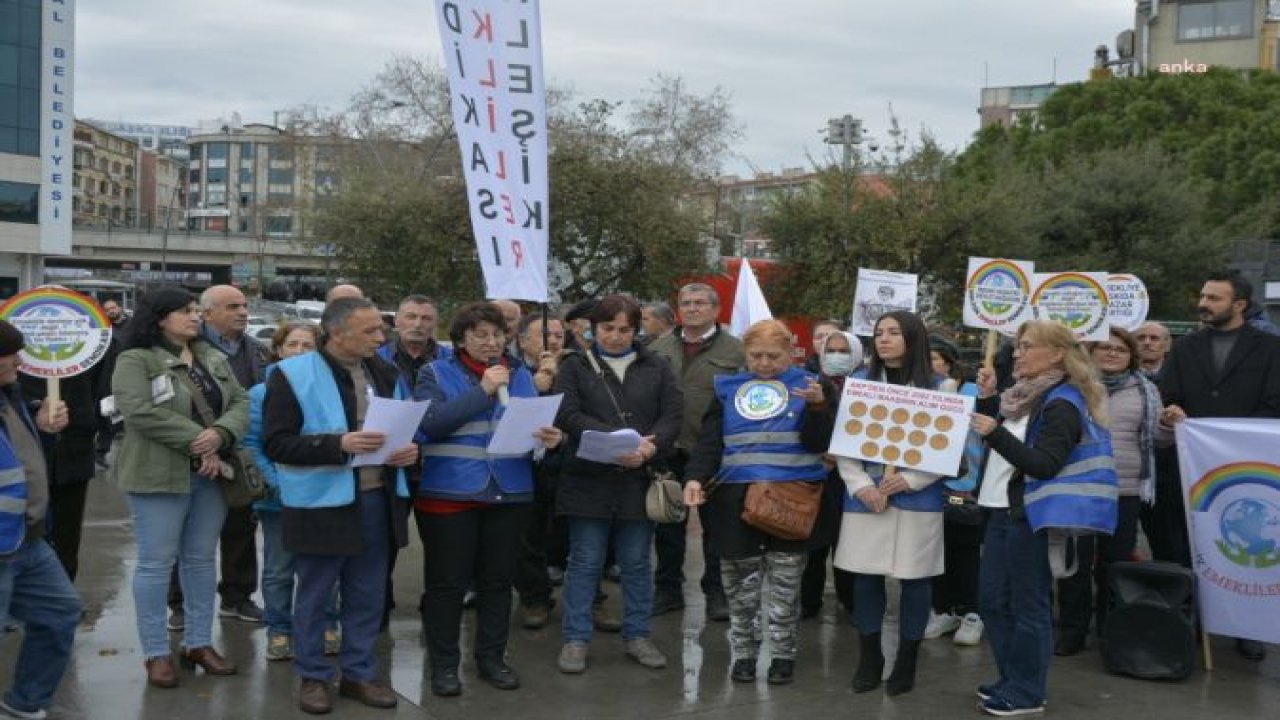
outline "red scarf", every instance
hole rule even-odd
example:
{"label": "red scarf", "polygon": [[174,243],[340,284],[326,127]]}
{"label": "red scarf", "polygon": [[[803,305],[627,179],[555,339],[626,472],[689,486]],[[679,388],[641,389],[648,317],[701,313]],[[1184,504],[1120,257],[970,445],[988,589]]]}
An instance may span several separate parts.
{"label": "red scarf", "polygon": [[[473,358],[464,350],[459,350],[457,356],[464,367],[478,377],[482,377],[490,365]],[[505,367],[509,367],[509,360],[504,356],[500,356],[497,363]]]}

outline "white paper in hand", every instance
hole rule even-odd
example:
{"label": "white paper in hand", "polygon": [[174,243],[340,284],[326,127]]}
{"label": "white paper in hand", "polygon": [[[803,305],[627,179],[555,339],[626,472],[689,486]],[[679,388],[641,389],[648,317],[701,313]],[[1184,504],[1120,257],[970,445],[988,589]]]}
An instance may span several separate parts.
{"label": "white paper in hand", "polygon": [[376,451],[354,456],[351,464],[355,467],[385,464],[388,457],[395,451],[411,442],[416,431],[430,403],[430,400],[416,401],[404,401],[378,397],[371,397],[362,428],[363,431],[383,433],[386,437],[384,444]]}
{"label": "white paper in hand", "polygon": [[490,455],[507,457],[527,455],[535,450],[539,445],[533,433],[540,428],[554,425],[554,420],[563,396],[559,395],[532,398],[516,397],[511,398],[491,437],[487,450]]}
{"label": "white paper in hand", "polygon": [[579,445],[577,456],[582,459],[601,463],[618,464],[622,456],[635,452],[639,447],[642,438],[639,433],[632,429],[627,428],[609,433],[590,431],[583,432]]}

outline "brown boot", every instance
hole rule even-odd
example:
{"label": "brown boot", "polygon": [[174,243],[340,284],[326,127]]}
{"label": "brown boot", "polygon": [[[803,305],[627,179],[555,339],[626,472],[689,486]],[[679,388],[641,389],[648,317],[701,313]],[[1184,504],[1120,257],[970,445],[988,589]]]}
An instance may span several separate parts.
{"label": "brown boot", "polygon": [[375,682],[362,682],[343,678],[339,685],[339,695],[354,699],[368,706],[378,708],[392,708],[396,706],[398,701],[394,692],[386,686]]}
{"label": "brown boot", "polygon": [[182,663],[185,667],[192,668],[199,665],[207,674],[222,676],[237,674],[237,666],[223,658],[211,645],[202,647],[186,649],[182,656]]}
{"label": "brown boot", "polygon": [[147,659],[145,663],[148,684],[154,687],[163,688],[173,688],[178,686],[179,682],[177,672],[171,656],[166,655]]}
{"label": "brown boot", "polygon": [[322,680],[308,679],[302,679],[299,696],[299,706],[302,711],[311,714],[326,714],[332,711],[333,705],[328,683]]}

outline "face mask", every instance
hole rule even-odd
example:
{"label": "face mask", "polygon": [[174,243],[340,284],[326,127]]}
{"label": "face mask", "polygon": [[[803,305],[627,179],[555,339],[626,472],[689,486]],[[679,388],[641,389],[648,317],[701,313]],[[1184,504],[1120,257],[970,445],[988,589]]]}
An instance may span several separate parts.
{"label": "face mask", "polygon": [[589,329],[583,332],[583,337],[585,341],[589,343],[594,340],[594,334],[592,330]]}
{"label": "face mask", "polygon": [[824,374],[834,377],[845,376],[850,375],[855,368],[854,358],[850,352],[832,351],[823,355],[820,360],[821,369]]}

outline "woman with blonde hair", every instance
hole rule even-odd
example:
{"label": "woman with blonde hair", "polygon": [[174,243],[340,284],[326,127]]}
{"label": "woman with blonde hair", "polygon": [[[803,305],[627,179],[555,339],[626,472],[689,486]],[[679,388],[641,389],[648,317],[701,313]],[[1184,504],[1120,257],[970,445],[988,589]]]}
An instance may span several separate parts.
{"label": "woman with blonde hair", "polygon": [[1013,356],[1015,384],[996,398],[994,370],[985,367],[978,374],[979,402],[971,424],[991,449],[978,492],[979,503],[989,511],[981,570],[980,607],[999,674],[998,681],[978,687],[979,709],[994,716],[1009,716],[1043,712],[1049,664],[1053,653],[1050,536],[1062,531],[1113,533],[1116,524],[1117,495],[1109,432],[1103,427],[1107,396],[1087,351],[1071,330],[1052,322],[1034,321],[1019,327]]}
{"label": "woman with blonde hair", "polygon": [[[829,475],[819,456],[829,445],[831,427],[821,386],[815,376],[791,365],[792,334],[784,323],[768,320],[753,324],[742,337],[748,372],[716,376],[713,401],[704,418],[701,436],[686,468],[685,503],[696,506],[709,501],[711,523],[707,530],[721,556],[721,573],[730,609],[731,678],[736,682],[754,682],[762,635],[759,618],[762,601],[766,604],[767,631],[771,641],[772,657],[767,676],[769,684],[788,684],[794,677],[801,582],[809,551],[832,543],[839,511],[835,502],[821,503],[811,534],[805,539],[782,539],[746,523],[741,517],[749,488],[755,483],[822,483]],[[721,482],[710,498],[704,488],[713,476]]]}

